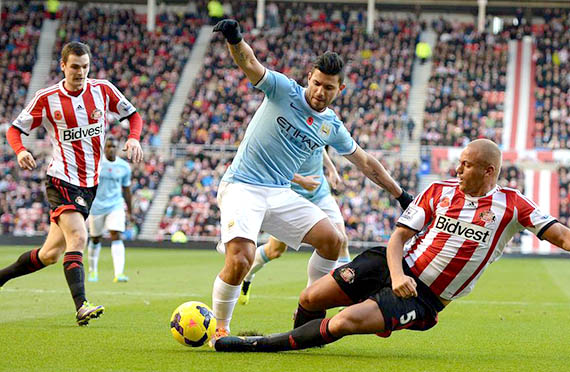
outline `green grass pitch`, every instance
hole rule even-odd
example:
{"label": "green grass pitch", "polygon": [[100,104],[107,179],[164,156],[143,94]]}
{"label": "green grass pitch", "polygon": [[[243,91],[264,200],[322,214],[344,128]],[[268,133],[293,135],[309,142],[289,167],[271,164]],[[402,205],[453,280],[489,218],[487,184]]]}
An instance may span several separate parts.
{"label": "green grass pitch", "polygon": [[[89,301],[107,306],[103,317],[82,328],[75,325],[73,304],[59,263],[40,272],[10,281],[0,293],[0,371],[312,371],[570,371],[570,259],[502,259],[487,270],[471,295],[454,302],[440,314],[440,323],[428,332],[400,331],[385,339],[370,335],[350,336],[320,349],[270,354],[218,354],[207,347],[192,349],[179,344],[170,336],[169,321],[172,311],[183,302],[196,300],[211,304],[212,283],[223,263],[223,257],[215,252],[205,251],[142,249],[127,249],[127,273],[131,279],[129,283],[113,283],[110,250],[106,247],[101,253],[99,283],[86,283]],[[269,333],[289,330],[297,298],[306,281],[307,254],[286,253],[280,260],[271,263],[256,276],[250,304],[246,306],[236,305],[231,332],[254,331]],[[10,264],[27,247],[1,247],[0,252],[0,267]]]}

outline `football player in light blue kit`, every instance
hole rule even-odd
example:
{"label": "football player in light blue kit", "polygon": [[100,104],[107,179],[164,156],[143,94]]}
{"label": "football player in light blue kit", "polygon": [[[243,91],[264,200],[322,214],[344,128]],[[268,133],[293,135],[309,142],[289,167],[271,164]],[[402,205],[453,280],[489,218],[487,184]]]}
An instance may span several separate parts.
{"label": "football player in light blue kit", "polygon": [[[343,243],[336,266],[340,266],[350,262],[350,257],[343,217],[339,207],[331,193],[331,188],[323,170],[326,168],[333,188],[337,187],[342,181],[325,148],[319,148],[303,163],[293,178],[291,186],[292,190],[316,205],[325,213],[343,236]],[[287,250],[287,245],[272,236],[267,242],[256,249],[254,261],[248,273],[244,278],[238,303],[244,305],[248,304],[251,292],[251,284],[257,272],[263,268],[265,264],[281,256]],[[308,286],[312,283],[311,277]]]}
{"label": "football player in light blue kit", "polygon": [[317,58],[308,76],[308,87],[304,88],[282,74],[265,68],[256,58],[251,47],[243,40],[237,20],[222,20],[214,28],[214,32],[221,32],[226,39],[231,56],[255,88],[265,92],[265,98],[250,122],[234,159],[220,183],[217,196],[221,214],[221,243],[225,249],[225,263],[213,286],[213,308],[218,327],[214,340],[229,334],[232,314],[239,297],[241,284],[254,259],[258,234],[262,230],[297,250],[303,241],[316,249],[308,263],[308,277],[311,282],[325,275],[334,268],[343,242],[343,237],[324,212],[314,204],[290,189],[290,182],[302,164],[319,148],[330,145],[352,162],[369,178],[399,200],[406,207],[412,199],[390,176],[379,161],[358,146],[334,112],[328,107],[344,88],[343,61],[336,53],[328,52]]}
{"label": "football player in light blue kit", "polygon": [[111,238],[111,249],[114,268],[114,282],[128,282],[128,277],[124,274],[125,258],[125,248],[120,234],[125,231],[126,218],[124,206],[126,202],[129,218],[132,218],[132,197],[130,188],[131,182],[131,169],[128,163],[116,155],[118,143],[116,139],[109,136],[105,143],[104,154],[101,165],[97,192],[89,215],[89,226],[90,240],[88,244],[89,270],[88,281],[95,283],[98,279],[98,263],[101,247],[101,238],[105,229],[109,231]]}

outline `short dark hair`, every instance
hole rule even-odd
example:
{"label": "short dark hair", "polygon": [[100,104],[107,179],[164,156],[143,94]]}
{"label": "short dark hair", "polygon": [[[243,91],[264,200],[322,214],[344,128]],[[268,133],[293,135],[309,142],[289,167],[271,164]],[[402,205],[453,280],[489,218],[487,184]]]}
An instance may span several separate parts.
{"label": "short dark hair", "polygon": [[318,57],[313,64],[313,70],[316,69],[320,70],[323,73],[329,75],[339,75],[339,83],[342,84],[344,79],[344,72],[343,70],[344,66],[344,62],[342,58],[337,53],[328,51]]}
{"label": "short dark hair", "polygon": [[70,42],[65,45],[62,50],[61,55],[62,60],[65,64],[67,62],[69,55],[73,54],[74,55],[80,56],[88,54],[91,61],[91,53],[90,49],[88,45],[80,42],[74,41],[75,42]]}
{"label": "short dark hair", "polygon": [[114,142],[118,144],[118,139],[112,135],[107,135],[106,140],[105,138],[105,143],[110,142]]}

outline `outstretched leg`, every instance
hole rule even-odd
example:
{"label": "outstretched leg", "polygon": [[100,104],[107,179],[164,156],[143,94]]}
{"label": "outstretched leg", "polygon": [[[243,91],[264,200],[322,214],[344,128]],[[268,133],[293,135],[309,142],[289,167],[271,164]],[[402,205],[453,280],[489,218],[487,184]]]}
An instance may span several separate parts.
{"label": "outstretched leg", "polygon": [[314,319],[303,325],[288,332],[270,335],[265,337],[226,337],[218,339],[215,345],[216,351],[229,352],[270,352],[305,349],[334,342],[346,335],[355,334],[366,334],[384,331],[384,318],[376,302],[370,299],[361,303],[350,306],[330,319]]}
{"label": "outstretched leg", "polygon": [[325,275],[319,279],[312,285],[304,289],[300,295],[299,304],[294,316],[294,328],[297,328],[312,320],[325,318],[326,314],[326,310],[332,308],[340,306],[347,306],[354,303],[339,286],[332,275]]}

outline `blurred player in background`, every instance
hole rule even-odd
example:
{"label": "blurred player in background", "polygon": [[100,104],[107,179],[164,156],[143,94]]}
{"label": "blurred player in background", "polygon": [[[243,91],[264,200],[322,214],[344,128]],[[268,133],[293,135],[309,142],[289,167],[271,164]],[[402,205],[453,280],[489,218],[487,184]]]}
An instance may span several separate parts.
{"label": "blurred player in background", "polygon": [[[302,164],[292,181],[291,188],[297,193],[316,205],[327,214],[330,220],[337,228],[343,237],[343,243],[336,266],[340,266],[349,262],[350,258],[344,222],[341,212],[331,193],[331,188],[324,173],[323,165],[327,170],[332,187],[336,189],[342,181],[325,148],[319,148]],[[279,257],[287,250],[287,245],[271,236],[267,243],[258,247],[255,253],[255,258],[250,270],[244,279],[238,303],[245,305],[249,303],[252,282],[257,272],[263,268],[266,263]],[[307,287],[314,282],[309,277]]]}
{"label": "blurred player in background", "polygon": [[[300,304],[312,313],[297,313],[293,331],[261,337],[221,337],[215,344],[217,351],[280,351],[307,348],[327,344],[351,334],[376,334],[382,337],[389,337],[392,331],[406,329],[424,331],[436,325],[439,312],[452,301],[470,293],[485,269],[502,255],[505,246],[515,234],[525,229],[565,250],[570,252],[570,230],[551,216],[543,213],[535,203],[515,189],[504,188],[497,185],[502,159],[498,146],[490,140],[480,139],[469,143],[460,156],[456,179],[433,183],[409,205],[398,221],[398,226],[389,241],[387,249],[382,247],[367,250],[352,261],[319,280],[301,293]],[[349,306],[329,319],[325,318],[326,309],[339,306]]]}
{"label": "blurred player in background", "polygon": [[76,309],[76,320],[79,325],[87,325],[90,319],[99,317],[104,311],[103,306],[91,304],[86,298],[84,285],[83,250],[87,243],[87,230],[85,224],[97,188],[105,134],[107,111],[115,112],[122,119],[129,119],[130,133],[123,150],[127,152],[128,159],[139,163],[144,157],[139,141],[143,121],[132,104],[108,80],[88,79],[92,53],[87,45],[79,42],[70,42],[62,49],[60,65],[65,77],[62,81],[50,87],[38,91],[33,99],[12,124],[7,133],[8,142],[17,155],[18,164],[22,169],[32,170],[37,166],[33,155],[22,145],[21,134],[27,135],[42,124],[49,135],[53,149],[53,157],[47,171],[46,192],[51,211],[49,232],[42,247],[23,253],[12,265],[0,270],[0,286],[4,285],[8,280],[37,271],[48,265],[56,263],[63,253],[64,272]]}
{"label": "blurred player in background", "polygon": [[[108,230],[111,237],[111,251],[114,269],[114,282],[128,282],[128,277],[124,274],[125,258],[125,247],[120,234],[125,231],[127,217],[132,220],[131,179],[131,169],[128,163],[116,155],[118,142],[114,137],[108,137],[105,143],[104,154],[96,197],[93,202],[89,218],[89,226],[90,240],[88,246],[89,268],[88,282],[98,282],[98,263],[101,247],[101,239],[104,231]],[[127,207],[127,215],[124,208],[125,203]]]}
{"label": "blurred player in background", "polygon": [[220,183],[217,196],[221,212],[221,243],[225,248],[225,265],[215,280],[213,288],[213,308],[218,324],[216,338],[229,334],[232,314],[239,297],[241,285],[254,260],[258,234],[262,230],[297,250],[303,241],[314,247],[316,252],[310,259],[308,265],[308,279],[313,282],[334,269],[345,239],[323,211],[290,188],[290,182],[302,164],[319,148],[330,145],[352,162],[369,178],[396,198],[406,207],[412,198],[392,178],[377,159],[360,148],[335,113],[328,107],[344,88],[344,63],[338,54],[329,51],[317,58],[308,76],[308,87],[304,88],[282,74],[265,68],[256,58],[251,48],[243,39],[238,22],[234,20],[222,20],[215,26],[214,31],[223,33],[232,58],[253,85],[265,93],[265,99],[250,122],[235,157]]}

